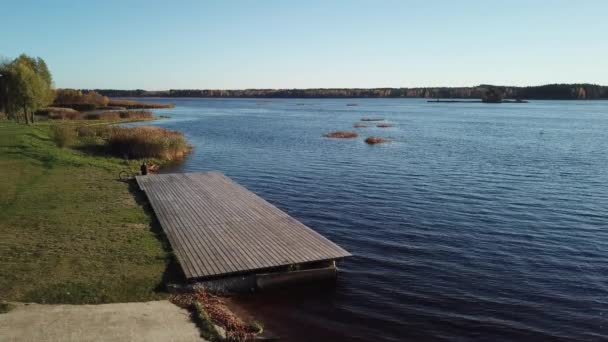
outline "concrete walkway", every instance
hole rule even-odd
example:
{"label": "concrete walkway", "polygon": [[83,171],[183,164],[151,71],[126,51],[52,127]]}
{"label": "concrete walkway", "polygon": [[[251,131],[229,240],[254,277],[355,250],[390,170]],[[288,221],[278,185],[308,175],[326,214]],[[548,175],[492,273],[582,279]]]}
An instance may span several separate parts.
{"label": "concrete walkway", "polygon": [[188,312],[167,301],[154,301],[156,302],[107,304],[97,305],[56,305],[18,304],[16,308],[7,314],[0,314],[0,341],[7,342],[46,341],[50,342],[85,341],[114,341],[181,342],[206,341],[200,337],[200,332],[191,320]]}

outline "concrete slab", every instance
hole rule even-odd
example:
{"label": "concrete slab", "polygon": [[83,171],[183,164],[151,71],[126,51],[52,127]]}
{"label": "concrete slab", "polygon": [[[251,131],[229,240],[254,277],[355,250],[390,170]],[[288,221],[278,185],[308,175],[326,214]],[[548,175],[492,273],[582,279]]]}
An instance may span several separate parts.
{"label": "concrete slab", "polygon": [[45,341],[50,342],[87,341],[172,342],[195,342],[206,341],[200,337],[200,333],[195,324],[191,321],[188,311],[180,308],[167,301],[155,301],[140,303],[124,303],[93,305],[58,305],[18,304],[14,310],[5,314],[0,314],[0,340],[8,342]]}

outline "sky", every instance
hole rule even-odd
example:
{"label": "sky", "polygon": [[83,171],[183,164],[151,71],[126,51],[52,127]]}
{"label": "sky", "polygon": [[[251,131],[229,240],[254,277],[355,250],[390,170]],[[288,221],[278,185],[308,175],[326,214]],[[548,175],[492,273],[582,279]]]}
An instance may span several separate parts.
{"label": "sky", "polygon": [[121,0],[87,1],[1,0],[0,57],[13,58],[23,53],[44,58],[53,74],[56,86],[62,88],[160,89],[200,89],[378,87],[471,86],[481,84],[514,85],[537,85],[551,83],[585,83],[608,84],[608,0],[519,0],[505,1],[495,0],[473,1],[324,0],[290,1],[285,0],[149,1]]}

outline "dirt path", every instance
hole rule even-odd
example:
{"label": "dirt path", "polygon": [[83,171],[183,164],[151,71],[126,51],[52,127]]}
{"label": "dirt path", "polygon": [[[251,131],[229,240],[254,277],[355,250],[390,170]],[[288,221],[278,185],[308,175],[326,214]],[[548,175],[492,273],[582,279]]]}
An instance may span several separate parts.
{"label": "dirt path", "polygon": [[188,312],[166,301],[155,301],[153,302],[108,304],[96,305],[58,305],[20,304],[11,312],[4,314],[0,314],[0,340],[8,342],[43,341],[53,342],[76,341],[114,341],[179,342],[206,341],[200,337],[199,331],[191,320]]}

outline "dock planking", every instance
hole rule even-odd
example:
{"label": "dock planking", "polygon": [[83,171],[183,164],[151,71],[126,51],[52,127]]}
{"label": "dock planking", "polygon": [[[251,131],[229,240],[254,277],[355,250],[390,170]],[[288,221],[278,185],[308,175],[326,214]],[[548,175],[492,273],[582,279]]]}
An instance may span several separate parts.
{"label": "dock planking", "polygon": [[135,177],[139,186],[146,194],[184,272],[188,279],[204,279],[230,275],[247,273],[284,266],[339,259],[351,254],[247,189],[220,173],[214,172],[202,173],[159,174]]}

